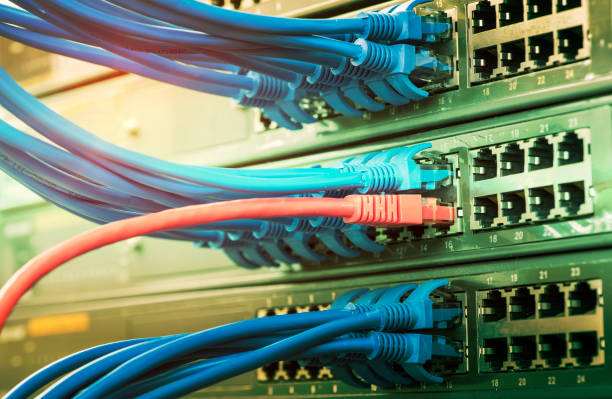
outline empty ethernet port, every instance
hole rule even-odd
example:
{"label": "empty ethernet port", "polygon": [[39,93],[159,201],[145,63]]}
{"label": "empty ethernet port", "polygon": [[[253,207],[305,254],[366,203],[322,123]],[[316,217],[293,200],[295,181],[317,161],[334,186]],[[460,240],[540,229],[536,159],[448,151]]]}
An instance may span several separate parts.
{"label": "empty ethernet port", "polygon": [[576,285],[572,291],[570,291],[568,296],[569,302],[569,315],[579,315],[592,312],[596,309],[598,297],[597,290],[592,288],[588,282],[581,282]]}
{"label": "empty ethernet port", "polygon": [[573,183],[559,184],[559,203],[560,207],[564,209],[570,217],[579,213],[581,207],[585,202],[585,190],[583,182],[577,182]]}
{"label": "empty ethernet port", "polygon": [[524,287],[517,289],[514,294],[510,299],[509,312],[511,320],[519,320],[533,318],[535,311],[535,297],[528,288]]}
{"label": "empty ethernet port", "polygon": [[583,47],[584,39],[582,26],[578,26],[570,28],[565,29],[557,31],[558,39],[558,49],[559,53],[563,54],[566,59],[572,60],[576,59],[579,52]]}
{"label": "empty ethernet port", "polygon": [[500,155],[500,172],[501,176],[505,176],[513,174],[522,173],[524,170],[524,150],[519,147],[518,145],[513,143],[506,146],[504,151]]}
{"label": "empty ethernet port", "polygon": [[569,338],[569,348],[570,356],[576,359],[579,365],[586,366],[592,363],[594,357],[597,356],[599,348],[599,341],[596,332],[592,331],[593,332],[582,332],[570,333]]}
{"label": "empty ethernet port", "polygon": [[540,336],[538,348],[541,357],[546,363],[547,367],[559,367],[562,361],[567,355],[567,343],[565,334],[545,334]]}
{"label": "empty ethernet port", "polygon": [[581,0],[557,0],[557,11],[560,12],[575,8],[581,7]]}
{"label": "empty ethernet port", "polygon": [[504,0],[499,6],[499,19],[500,27],[520,22],[523,20],[523,0]]}
{"label": "empty ethernet port", "polygon": [[569,132],[564,134],[562,141],[558,143],[558,162],[560,166],[576,163],[583,162],[584,158],[584,144],[582,139],[574,132]]}
{"label": "empty ethernet port", "polygon": [[528,19],[532,19],[548,15],[552,13],[552,0],[527,0],[527,13]]}
{"label": "empty ethernet port", "polygon": [[488,367],[492,370],[500,370],[503,366],[504,362],[506,362],[508,358],[508,353],[507,338],[492,338],[488,339],[483,339],[483,346],[481,349],[481,353]]}
{"label": "empty ethernet port", "polygon": [[488,292],[486,297],[482,301],[480,313],[484,322],[492,322],[501,320],[506,318],[507,310],[507,304],[506,299],[499,290],[494,290]]}
{"label": "empty ethernet port", "polygon": [[554,196],[554,191],[553,186],[547,186],[545,187],[541,187],[530,189],[528,191],[528,203],[530,212],[535,215],[536,220],[544,220],[548,219],[551,212],[555,205]]}
{"label": "empty ethernet port", "polygon": [[554,284],[552,285],[548,285],[544,288],[544,292],[539,295],[538,302],[538,310],[540,318],[554,317],[563,315],[565,310],[565,297],[564,293],[560,291],[559,286]]}
{"label": "empty ethernet port", "polygon": [[482,228],[487,228],[492,226],[495,218],[498,216],[498,209],[497,196],[493,195],[491,196],[475,197],[474,200],[473,210],[473,214],[474,220],[478,222]]}
{"label": "empty ethernet port", "polygon": [[511,337],[510,342],[509,349],[510,359],[520,368],[522,369],[531,368],[533,360],[537,359],[537,351],[536,336],[520,336],[518,337]]}
{"label": "empty ethernet port", "polygon": [[497,28],[496,27],[496,15],[495,6],[492,6],[489,1],[480,1],[472,12],[472,25],[473,33],[477,33]]}
{"label": "empty ethernet port", "polygon": [[534,141],[531,146],[528,150],[528,167],[529,171],[542,169],[549,168],[553,166],[553,146],[546,138],[542,137]]}
{"label": "empty ethernet port", "polygon": [[511,224],[518,223],[520,222],[522,216],[526,209],[526,204],[523,190],[514,192],[502,193],[501,196],[500,208],[501,210],[501,215],[506,218],[507,222]]}
{"label": "empty ethernet port", "polygon": [[490,78],[493,74],[494,69],[498,68],[498,61],[497,46],[492,46],[488,47],[474,50],[473,59],[473,66],[474,72],[480,74],[480,79],[486,79]]}
{"label": "empty ethernet port", "polygon": [[496,155],[492,153],[491,149],[486,148],[478,151],[477,155],[474,157],[472,170],[473,176],[474,181],[478,181],[493,178],[497,176],[497,159]]}
{"label": "empty ethernet port", "polygon": [[543,35],[532,36],[528,38],[529,52],[529,59],[533,61],[537,66],[542,66],[546,65],[548,61],[550,56],[554,55],[554,42],[553,33],[552,33],[541,34]]}
{"label": "empty ethernet port", "polygon": [[501,44],[500,56],[502,66],[507,68],[509,72],[517,72],[526,58],[525,51],[525,43],[524,39],[520,39],[515,41],[507,42]]}

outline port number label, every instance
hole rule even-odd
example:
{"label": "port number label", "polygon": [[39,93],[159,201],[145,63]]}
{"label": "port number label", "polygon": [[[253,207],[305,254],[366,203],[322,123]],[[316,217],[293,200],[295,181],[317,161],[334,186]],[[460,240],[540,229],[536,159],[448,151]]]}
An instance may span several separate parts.
{"label": "port number label", "polygon": [[482,91],[484,96],[490,96],[490,87],[484,87]]}
{"label": "port number label", "polygon": [[544,75],[542,75],[537,77],[537,85],[542,85],[546,84],[546,76]]}
{"label": "port number label", "polygon": [[517,88],[517,81],[510,81],[508,84],[508,90],[511,91],[515,91]]}
{"label": "port number label", "polygon": [[492,243],[496,243],[498,242],[498,238],[497,234],[493,234],[489,236],[489,241]]}
{"label": "port number label", "polygon": [[574,71],[573,69],[569,69],[565,71],[565,77],[566,79],[570,79],[574,77],[575,76]]}
{"label": "port number label", "polygon": [[545,124],[540,124],[540,130],[539,128],[540,133],[545,133],[549,132],[550,128],[548,123],[543,123]]}
{"label": "port number label", "polygon": [[512,138],[516,139],[520,137],[520,130],[517,128],[513,129],[512,129],[510,133]]}
{"label": "port number label", "polygon": [[540,280],[544,280],[548,279],[548,271],[546,270],[540,270],[539,273],[539,278]]}
{"label": "port number label", "polygon": [[527,379],[524,377],[519,377],[518,380],[518,386],[526,386],[527,384]]}
{"label": "port number label", "polygon": [[547,384],[550,385],[556,385],[556,377],[554,376],[549,376],[547,379]]}
{"label": "port number label", "polygon": [[577,377],[577,384],[584,384],[586,383],[586,379],[585,375],[578,374]]}
{"label": "port number label", "polygon": [[445,245],[446,249],[452,252],[453,250],[454,252],[454,245],[452,240],[447,240],[446,242],[445,240]]}
{"label": "port number label", "polygon": [[568,127],[570,128],[574,128],[578,127],[578,119],[576,118],[570,118],[568,121]]}
{"label": "port number label", "polygon": [[573,277],[579,277],[581,275],[581,271],[580,267],[571,267],[570,270],[570,276]]}
{"label": "port number label", "polygon": [[516,231],[514,234],[514,240],[517,241],[523,240],[524,236],[524,232],[522,231]]}
{"label": "port number label", "polygon": [[518,275],[517,273],[513,273],[512,275],[511,273],[511,282],[517,282],[518,280]]}
{"label": "port number label", "polygon": [[492,285],[494,280],[495,279],[491,276],[489,277],[488,278],[487,276],[486,281],[488,285]]}
{"label": "port number label", "polygon": [[494,388],[498,388],[500,386],[500,382],[499,379],[492,379],[491,382],[491,386]]}

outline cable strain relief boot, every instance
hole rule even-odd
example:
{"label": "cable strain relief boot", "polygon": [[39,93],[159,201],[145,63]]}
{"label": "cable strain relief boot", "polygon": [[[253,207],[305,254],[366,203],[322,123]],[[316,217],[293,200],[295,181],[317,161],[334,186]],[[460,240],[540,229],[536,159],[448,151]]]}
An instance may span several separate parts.
{"label": "cable strain relief boot", "polygon": [[416,194],[403,194],[401,195],[350,195],[344,198],[355,203],[353,215],[344,218],[345,223],[350,223],[381,227],[388,226],[400,226],[421,225],[423,221],[422,216],[422,200],[420,195]]}
{"label": "cable strain relief boot", "polygon": [[415,316],[413,307],[403,303],[397,303],[393,304],[376,304],[372,307],[381,314],[380,323],[377,331],[381,332],[392,331],[406,331],[414,328],[417,320]]}
{"label": "cable strain relief boot", "polygon": [[251,71],[246,75],[253,79],[254,87],[252,90],[245,92],[247,97],[253,97],[262,99],[277,100],[286,99],[291,93],[290,86],[288,82],[277,79],[270,76]]}
{"label": "cable strain relief boot", "polygon": [[414,362],[416,356],[417,358],[421,348],[421,334],[405,334],[393,333],[371,332],[370,336],[374,341],[375,348],[368,356],[368,360],[382,360],[389,363],[395,363]]}
{"label": "cable strain relief boot", "polygon": [[343,58],[339,67],[331,68],[331,72],[335,75],[338,75],[359,80],[364,80],[370,78],[374,73],[370,70],[360,67],[353,65],[348,58]]}
{"label": "cable strain relief boot", "polygon": [[348,79],[343,76],[334,74],[331,68],[327,67],[317,66],[315,73],[307,77],[307,81],[311,84],[321,84],[334,87],[338,87],[348,82]]}
{"label": "cable strain relief boot", "polygon": [[269,238],[273,238],[275,239],[287,237],[288,233],[284,225],[279,223],[264,222],[259,230],[252,233],[254,237],[258,240]]}
{"label": "cable strain relief boot", "polygon": [[384,193],[395,192],[401,183],[398,179],[399,174],[395,167],[391,164],[387,163],[381,163],[379,164],[367,165],[355,168],[364,172],[362,177],[363,185],[361,189],[359,189],[359,193],[363,194],[372,193]]}
{"label": "cable strain relief boot", "polygon": [[365,19],[365,25],[364,29],[360,35],[360,38],[366,39],[375,42],[389,42],[396,41],[402,32],[402,27],[395,15],[383,12],[362,12],[357,15]]}
{"label": "cable strain relief boot", "polygon": [[320,227],[315,227],[311,225],[308,218],[294,218],[290,226],[285,226],[286,232],[291,232],[316,233],[321,231],[323,229]]}
{"label": "cable strain relief boot", "polygon": [[359,57],[351,59],[353,65],[384,74],[403,74],[408,75],[414,70],[416,54],[416,50],[414,46],[406,44],[385,45],[368,41],[360,38],[353,43],[360,47],[362,51]]}
{"label": "cable strain relief boot", "polygon": [[236,103],[242,106],[247,107],[264,108],[273,104],[273,101],[266,99],[259,98],[255,97],[247,97],[243,90],[239,97],[235,98]]}
{"label": "cable strain relief boot", "polygon": [[309,222],[313,227],[318,228],[340,229],[345,228],[346,224],[341,217],[316,217],[311,219],[310,217]]}

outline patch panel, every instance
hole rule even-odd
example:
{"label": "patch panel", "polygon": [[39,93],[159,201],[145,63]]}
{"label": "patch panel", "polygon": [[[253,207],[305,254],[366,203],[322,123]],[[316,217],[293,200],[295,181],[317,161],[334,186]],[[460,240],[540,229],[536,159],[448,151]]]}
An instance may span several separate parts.
{"label": "patch panel", "polygon": [[589,57],[590,49],[587,2],[560,0],[553,5],[553,0],[494,0],[471,3],[467,7],[471,27],[468,36],[471,61],[470,82],[476,84],[517,74],[560,65]]}
{"label": "patch panel", "polygon": [[[591,184],[590,167],[590,147],[591,133],[589,129],[578,129],[571,131],[555,133],[529,139],[515,141],[471,151],[473,178],[472,192],[473,200],[471,226],[472,230],[476,230],[508,226],[524,223],[532,223],[555,219],[585,215],[594,211],[588,188]],[[545,181],[551,184],[544,186],[538,185]]]}
{"label": "patch panel", "polygon": [[601,280],[588,280],[494,289],[477,292],[479,323],[479,368],[484,372],[494,372],[518,370],[531,370],[543,368],[557,368],[599,366],[604,363],[603,318],[603,289]]}

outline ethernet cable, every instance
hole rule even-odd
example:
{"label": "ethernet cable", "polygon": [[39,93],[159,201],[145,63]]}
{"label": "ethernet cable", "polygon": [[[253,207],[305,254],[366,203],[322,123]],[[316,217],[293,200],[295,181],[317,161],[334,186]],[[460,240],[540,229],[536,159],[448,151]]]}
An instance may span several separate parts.
{"label": "ethernet cable", "polygon": [[283,217],[318,216],[343,217],[347,223],[354,223],[379,226],[386,225],[407,225],[422,224],[426,219],[432,222],[453,220],[454,214],[453,207],[414,208],[415,198],[420,205],[420,196],[406,195],[388,195],[380,196],[354,195],[343,199],[329,198],[273,198],[238,200],[176,208],[106,224],[80,235],[42,253],[18,270],[0,290],[0,328],[3,324],[21,296],[42,277],[66,262],[82,254],[112,243],[132,237],[185,227],[236,219],[263,219]]}
{"label": "ethernet cable", "polygon": [[[200,332],[147,339],[143,341],[120,343],[116,350],[111,351],[106,347],[97,347],[57,361],[29,377],[11,391],[6,399],[23,398],[62,375],[67,374],[40,395],[46,398],[73,396],[80,398],[110,397],[135,397],[139,394],[151,391],[151,397],[173,397],[204,386],[206,379],[226,378],[274,360],[317,359],[329,364],[360,353],[362,357],[351,357],[362,365],[371,364],[383,369],[390,366],[386,362],[399,363],[417,379],[422,378],[417,369],[432,356],[459,357],[457,350],[443,339],[421,334],[407,333],[391,334],[387,331],[406,331],[418,328],[438,328],[436,323],[453,320],[462,314],[460,308],[436,308],[428,297],[434,289],[447,285],[448,281],[438,280],[419,285],[407,284],[370,291],[366,290],[351,291],[340,296],[330,310],[278,316],[242,321]],[[364,330],[377,330],[364,335],[348,335],[333,339],[338,333],[338,328],[346,328],[348,324],[353,332]],[[406,383],[406,378],[389,371],[388,377],[397,383]],[[371,325],[372,318],[379,320]],[[321,340],[317,346],[317,335]],[[156,369],[152,376],[149,371]]]}

